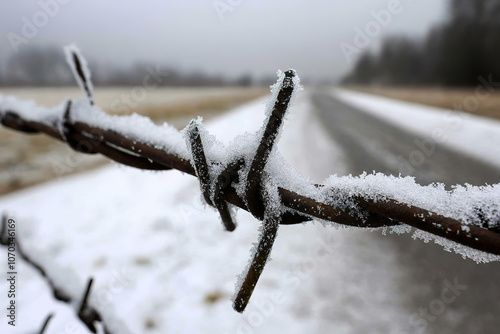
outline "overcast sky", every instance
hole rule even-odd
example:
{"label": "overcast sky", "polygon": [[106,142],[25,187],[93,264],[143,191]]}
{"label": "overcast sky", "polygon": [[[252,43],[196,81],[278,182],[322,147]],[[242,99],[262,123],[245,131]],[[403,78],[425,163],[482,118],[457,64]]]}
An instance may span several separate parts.
{"label": "overcast sky", "polygon": [[[354,45],[355,29],[360,28],[363,32],[368,24],[374,36],[367,47],[375,47],[385,35],[403,34],[417,37],[423,36],[430,27],[442,21],[446,15],[447,0],[401,0],[395,14],[391,14],[390,21],[385,27],[375,22],[371,12],[391,9],[398,0],[232,0],[147,0],[139,1],[117,0],[41,0],[33,1],[21,0],[11,1],[1,0],[0,5],[0,57],[6,57],[14,53],[12,45],[15,36],[19,53],[28,45],[62,45],[75,42],[87,57],[106,63],[129,64],[139,60],[146,60],[174,66],[183,70],[202,70],[208,73],[221,73],[232,76],[248,72],[256,76],[273,76],[277,69],[296,68],[301,76],[317,79],[337,79],[347,71],[351,65],[341,51],[340,44],[344,43]],[[53,16],[43,14],[43,3],[52,4],[45,9]],[[39,31],[34,32],[26,27],[31,24]],[[377,34],[377,24],[380,30]]]}

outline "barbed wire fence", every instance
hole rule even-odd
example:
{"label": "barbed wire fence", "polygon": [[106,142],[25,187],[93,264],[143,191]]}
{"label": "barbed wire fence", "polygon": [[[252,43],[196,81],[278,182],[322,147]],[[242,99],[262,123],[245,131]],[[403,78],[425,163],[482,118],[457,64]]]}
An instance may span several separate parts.
{"label": "barbed wire fence", "polygon": [[[29,134],[42,133],[68,144],[73,150],[86,154],[101,154],[121,164],[145,170],[165,171],[174,169],[198,177],[204,200],[218,211],[226,230],[233,231],[236,227],[228,203],[250,212],[257,219],[262,222],[262,232],[249,264],[243,273],[233,300],[233,308],[240,313],[244,311],[268,259],[280,225],[288,225],[302,223],[317,219],[358,228],[384,228],[405,224],[415,228],[489,254],[500,256],[500,231],[497,222],[488,222],[485,217],[481,226],[471,224],[390,198],[374,199],[369,196],[357,195],[350,199],[365,215],[354,214],[347,209],[333,205],[334,201],[321,201],[279,185],[265,169],[275,145],[292,97],[298,89],[299,82],[294,69],[283,73],[277,84],[272,107],[266,120],[257,149],[251,157],[241,155],[230,161],[215,161],[207,159],[203,138],[200,132],[201,120],[192,120],[184,131],[188,139],[188,149],[191,160],[149,142],[146,137],[125,135],[114,130],[72,118],[73,101],[67,100],[63,113],[59,119],[50,121],[24,117],[20,110],[4,109],[0,103],[0,121],[5,127]],[[87,97],[90,106],[94,105],[92,86],[85,61],[78,51],[73,48],[68,51],[68,59],[78,82]],[[97,333],[93,322],[105,322],[98,312],[86,304],[93,280],[89,279],[87,288],[77,313],[79,317],[92,332]],[[56,299],[70,302],[71,297],[60,299],[60,293],[42,268],[24,253],[23,258],[34,267],[47,279]],[[237,191],[235,184],[244,184],[244,190]],[[480,218],[482,208],[474,208]],[[324,185],[314,184],[315,189],[322,189]],[[104,324],[105,332],[109,333]]]}
{"label": "barbed wire fence", "polygon": [[[87,303],[93,283],[93,279],[89,278],[87,285],[82,298],[74,297],[67,291],[57,284],[56,280],[50,276],[40,263],[38,263],[30,256],[24,250],[18,237],[9,235],[9,224],[11,220],[7,214],[3,214],[1,219],[0,232],[0,245],[5,246],[10,253],[16,253],[28,264],[32,267],[44,278],[52,292],[53,296],[56,300],[70,304],[78,304],[79,306],[75,311],[77,316],[93,334],[98,332],[93,322],[102,322],[102,318],[98,311]],[[50,321],[54,315],[50,313],[45,320],[41,328],[39,334],[43,334],[48,327]],[[103,323],[103,329],[106,334],[110,333]]]}

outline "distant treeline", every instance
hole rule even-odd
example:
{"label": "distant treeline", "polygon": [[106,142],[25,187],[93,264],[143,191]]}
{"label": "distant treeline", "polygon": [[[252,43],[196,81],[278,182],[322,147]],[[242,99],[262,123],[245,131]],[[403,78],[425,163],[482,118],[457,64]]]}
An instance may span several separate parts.
{"label": "distant treeline", "polygon": [[[161,86],[245,86],[270,84],[276,79],[272,77],[255,80],[249,75],[242,75],[233,79],[218,75],[209,75],[202,72],[194,72],[186,73],[180,72],[166,65],[161,65],[143,62],[127,67],[119,67],[90,60],[89,65],[91,69],[93,83],[97,86],[130,86],[156,83]],[[20,52],[9,57],[0,68],[0,86],[62,86],[75,84],[71,71],[66,63],[64,54],[59,47],[26,46]]]}
{"label": "distant treeline", "polygon": [[393,37],[384,41],[380,51],[376,52],[365,51],[359,58],[352,72],[342,80],[347,84],[409,85],[470,86],[478,85],[478,77],[487,78],[491,76],[496,81],[500,81],[500,1],[494,0],[450,0],[450,14],[445,23],[433,28],[423,40],[417,41],[402,37]]}

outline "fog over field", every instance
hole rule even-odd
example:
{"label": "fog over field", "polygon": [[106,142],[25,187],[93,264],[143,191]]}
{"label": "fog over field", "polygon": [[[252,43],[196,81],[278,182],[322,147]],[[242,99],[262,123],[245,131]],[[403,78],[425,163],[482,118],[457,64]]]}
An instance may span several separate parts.
{"label": "fog over field", "polygon": [[[27,43],[18,44],[20,54],[27,46],[60,46],[75,42],[88,57],[108,66],[129,66],[140,61],[168,65],[182,72],[199,71],[232,78],[248,73],[254,78],[273,77],[277,69],[295,68],[304,80],[337,80],[346,74],[359,54],[355,54],[351,62],[347,60],[340,47],[343,42],[356,46],[356,37],[360,32],[374,29],[367,44],[362,46],[360,51],[366,48],[376,48],[384,37],[401,33],[415,37],[422,37],[430,27],[444,18],[448,0],[377,0],[291,1],[281,0],[270,3],[264,0],[248,1],[205,0],[187,1],[166,1],[148,0],[139,2],[114,0],[106,1],[89,0],[85,1],[72,1],[59,5],[53,16],[38,28],[35,24],[34,31],[24,38],[23,29],[27,21],[33,24],[33,16],[43,10],[36,1],[4,1],[0,3],[0,30],[3,36],[0,40],[0,63],[15,52],[8,34],[13,33],[26,39]],[[386,10],[396,3],[397,13],[381,19],[384,23],[377,23],[376,14]]]}

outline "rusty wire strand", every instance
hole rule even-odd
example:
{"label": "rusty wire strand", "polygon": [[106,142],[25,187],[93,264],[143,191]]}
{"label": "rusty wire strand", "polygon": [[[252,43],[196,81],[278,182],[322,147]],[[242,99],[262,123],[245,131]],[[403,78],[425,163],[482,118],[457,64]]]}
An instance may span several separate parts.
{"label": "rusty wire strand", "polygon": [[[11,241],[15,244],[17,253],[22,259],[39,272],[48,284],[51,291],[55,299],[70,304],[73,302],[73,298],[65,291],[57,286],[53,278],[48,275],[47,271],[27,254],[21,246],[18,235]],[[102,323],[106,334],[110,334],[99,313],[96,309],[87,304],[88,298],[93,279],[90,279],[85,292],[84,298],[83,298],[77,313],[78,318],[94,333],[97,333],[93,321],[98,321]],[[4,213],[2,216],[2,221],[0,233],[1,236],[6,235],[7,229],[8,216]],[[53,315],[49,315],[41,331],[43,333]],[[4,246],[9,246],[9,240],[4,241],[2,237],[0,244]]]}
{"label": "rusty wire strand", "polygon": [[[284,73],[283,80],[280,84],[276,101],[270,113],[256,153],[251,163],[249,171],[244,177],[246,186],[244,199],[249,210],[255,217],[263,221],[262,234],[259,240],[256,251],[234,300],[233,307],[238,312],[244,311],[266,264],[273,245],[281,218],[281,211],[277,210],[271,214],[267,213],[266,206],[273,206],[262,198],[270,196],[263,194],[266,183],[270,183],[267,177],[264,177],[264,171],[280,129],[283,122],[283,118],[288,108],[295,86],[293,79],[296,75],[292,69]],[[194,168],[206,203],[217,208],[227,230],[231,231],[235,229],[235,225],[230,214],[227,204],[223,197],[227,186],[231,185],[238,173],[245,165],[245,160],[241,158],[231,163],[217,176],[213,191],[217,194],[212,201],[211,190],[211,178],[210,167],[206,157],[200,132],[196,120],[192,120],[187,126],[186,131],[189,141]]]}
{"label": "rusty wire strand", "polygon": [[268,260],[273,245],[276,238],[281,217],[279,214],[266,214],[266,216],[262,223],[262,235],[255,250],[255,254],[252,258],[244,279],[239,290],[236,295],[233,304],[233,308],[240,313],[244,311],[252,295],[258,281]]}
{"label": "rusty wire strand", "polygon": [[[296,89],[294,81],[295,74],[295,70],[289,70],[284,73],[283,81],[280,84],[278,93],[274,104],[265,126],[264,131],[255,155],[250,165],[250,169],[246,177],[245,199],[249,210],[257,219],[262,220],[262,230],[255,253],[251,260],[248,270],[233,303],[233,308],[238,312],[244,311],[251,297],[270,255],[275,240],[277,235],[279,225],[281,218],[281,209],[273,210],[274,204],[269,201],[270,195],[265,186],[274,186],[267,176],[264,171],[277,138],[294,91]],[[279,201],[281,205],[281,199]]]}
{"label": "rusty wire strand", "polygon": [[236,161],[229,164],[218,176],[215,185],[213,200],[214,204],[217,208],[222,219],[223,223],[228,231],[232,231],[237,227],[233,220],[230,213],[228,205],[224,197],[226,192],[230,187],[233,182],[239,182],[239,177],[238,172],[244,165],[244,160],[241,158]]}
{"label": "rusty wire strand", "polygon": [[8,218],[6,214],[4,213],[2,216],[1,220],[0,233],[0,245],[6,246],[7,244],[8,246],[8,231],[7,224]]}
{"label": "rusty wire strand", "polygon": [[[27,133],[43,133],[65,142],[74,149],[83,153],[100,153],[120,163],[140,169],[159,170],[176,169],[199,178],[203,194],[207,203],[216,206],[227,229],[232,231],[235,227],[227,206],[227,202],[249,211],[258,219],[263,221],[263,234],[241,289],[237,294],[234,306],[240,313],[246,306],[269,255],[279,224],[296,224],[317,218],[341,224],[363,228],[374,228],[392,226],[404,223],[416,228],[484,252],[500,255],[500,234],[486,228],[465,224],[455,219],[438,215],[436,213],[388,198],[375,200],[359,195],[351,200],[367,214],[366,219],[361,219],[331,204],[323,203],[285,188],[277,187],[277,192],[284,209],[272,214],[266,214],[266,202],[263,198],[263,174],[293,94],[295,72],[291,70],[285,73],[258,148],[248,167],[246,178],[246,185],[243,196],[237,194],[232,184],[239,181],[238,171],[242,170],[247,162],[242,158],[228,165],[217,177],[213,197],[210,196],[210,167],[215,164],[222,165],[220,161],[207,162],[199,130],[195,125],[190,134],[190,140],[193,156],[194,168],[189,160],[151,145],[141,138],[131,138],[111,130],[107,130],[82,122],[76,122],[71,119],[71,103],[68,104],[62,119],[62,127],[63,131],[59,131],[61,121],[55,121],[51,124],[39,121],[25,120],[14,110],[0,110],[0,121],[4,126]],[[78,70],[78,56],[73,56],[78,76],[85,82],[85,91],[90,85],[82,69]],[[90,280],[87,295],[92,284]],[[92,103],[92,95],[87,94]],[[84,321],[90,316],[80,318]]]}
{"label": "rusty wire strand", "polygon": [[[448,233],[439,236],[476,249],[500,256],[500,234],[485,228],[465,224],[455,219],[447,217],[438,218],[437,214],[428,210],[419,208],[418,224],[414,221],[416,213],[406,204],[393,201],[391,208],[397,208],[397,211],[385,210],[383,215],[373,212],[369,204],[370,199],[361,197],[354,200],[358,205],[363,204],[362,200],[367,201],[365,208],[370,214],[366,221],[349,215],[342,210],[330,204],[322,203],[280,186],[278,189],[284,206],[292,210],[283,214],[281,224],[297,224],[317,218],[359,228],[391,226],[396,224],[412,222],[412,226],[423,231],[436,234],[436,226],[447,222]],[[174,154],[152,146],[137,139],[132,139],[110,130],[101,129],[82,122],[74,122],[73,126],[78,135],[79,140],[88,141],[92,140],[102,142],[91,149],[113,160],[125,165],[141,169],[154,170],[164,170],[175,169],[191,175],[196,176],[194,169],[189,161]],[[5,127],[31,134],[39,132],[44,133],[58,140],[64,141],[57,129],[56,124],[48,124],[23,119],[11,110],[2,114],[1,122]],[[231,186],[225,193],[224,197],[226,201],[238,207],[248,211],[246,204]],[[138,155],[127,154],[104,143],[130,150]],[[468,237],[462,230],[462,226],[471,227]],[[389,203],[388,199],[377,201],[379,206]]]}
{"label": "rusty wire strand", "polygon": [[40,334],[44,334],[45,331],[48,327],[48,325],[50,321],[53,317],[53,314],[49,314],[45,320],[39,333]]}
{"label": "rusty wire strand", "polygon": [[90,78],[87,77],[84,70],[83,69],[83,64],[84,60],[80,58],[79,54],[73,50],[71,50],[71,61],[72,61],[76,71],[76,75],[78,76],[82,83],[84,92],[85,92],[90,104],[90,105],[94,105],[94,97],[91,88],[91,83]]}
{"label": "rusty wire strand", "polygon": [[211,180],[209,168],[205,154],[203,144],[200,133],[195,121],[193,119],[188,126],[189,140],[195,169],[204,199],[207,204],[216,208],[227,231],[235,231],[236,225],[233,221],[226,202],[223,197],[225,190],[230,183],[231,185],[231,178],[227,178],[227,175],[235,168],[239,166],[238,164],[231,164],[217,176],[214,191],[216,194],[212,200],[211,191]]}
{"label": "rusty wire strand", "polygon": [[11,243],[15,245],[16,250],[20,257],[39,272],[46,280],[49,286],[53,293],[54,298],[61,301],[65,302],[69,302],[71,299],[65,291],[57,287],[53,280],[48,276],[46,270],[29,256],[26,253],[21,245],[20,241],[18,236],[13,237],[9,237],[8,232],[8,228],[7,224],[9,219],[7,214],[5,212],[2,216],[2,223],[0,233],[0,245],[7,246]]}
{"label": "rusty wire strand", "polygon": [[[500,255],[500,234],[488,229],[463,223],[453,218],[444,217],[437,219],[438,215],[431,211],[419,208],[418,224],[413,220],[416,214],[406,203],[402,203],[392,200],[393,204],[390,208],[397,208],[397,211],[385,210],[383,216],[371,210],[369,198],[359,197],[353,200],[363,208],[363,200],[367,201],[365,208],[369,214],[368,218],[364,221],[358,218],[351,216],[335,206],[326,203],[322,203],[280,186],[278,189],[283,205],[291,210],[283,214],[281,224],[296,224],[311,220],[315,218],[361,228],[367,228],[390,226],[402,223],[412,222],[412,226],[423,231],[436,234],[436,224],[441,225],[446,222],[450,230],[442,237],[470,247],[496,255]],[[74,122],[72,125],[80,140],[100,143],[92,147],[93,150],[113,160],[125,165],[141,169],[154,170],[164,170],[175,169],[191,175],[196,176],[194,169],[189,160],[183,158],[142,141],[138,138],[133,139],[110,130],[103,129],[81,122]],[[1,115],[1,122],[5,127],[30,134],[40,132],[62,141],[64,140],[57,129],[57,125],[23,119],[13,110],[0,111]],[[231,186],[226,190],[224,197],[226,201],[238,207],[248,211],[246,204]],[[471,227],[468,236],[463,233],[462,226]],[[134,155],[124,153],[115,147],[120,147],[136,154]],[[390,199],[377,201],[379,206],[389,203]],[[113,144],[114,148],[105,143]]]}
{"label": "rusty wire strand", "polygon": [[[94,323],[97,322],[102,322],[102,318],[98,312],[93,308],[88,305],[88,300],[92,286],[93,282],[93,278],[89,278],[86,289],[77,314],[79,319],[83,322],[92,333],[98,333]],[[109,333],[105,325],[104,327],[105,333]]]}
{"label": "rusty wire strand", "polygon": [[68,100],[66,103],[65,110],[63,117],[63,120],[61,128],[61,135],[70,147],[74,150],[81,153],[92,154],[98,153],[94,151],[86,145],[82,145],[80,140],[78,140],[79,134],[74,132],[71,122],[71,114],[72,100]]}
{"label": "rusty wire strand", "polygon": [[199,130],[194,120],[193,120],[188,124],[192,156],[196,173],[201,187],[202,193],[207,204],[213,206],[212,200],[210,194],[210,176],[209,169],[206,158],[204,149]]}
{"label": "rusty wire strand", "polygon": [[295,88],[293,79],[296,75],[294,70],[287,70],[277,97],[273,107],[260,142],[255,155],[251,163],[250,169],[248,173],[245,194],[248,209],[257,219],[263,220],[265,208],[264,208],[262,199],[260,198],[261,192],[262,175],[278,135],[280,127],[282,126],[284,116],[289,107],[290,101]]}

